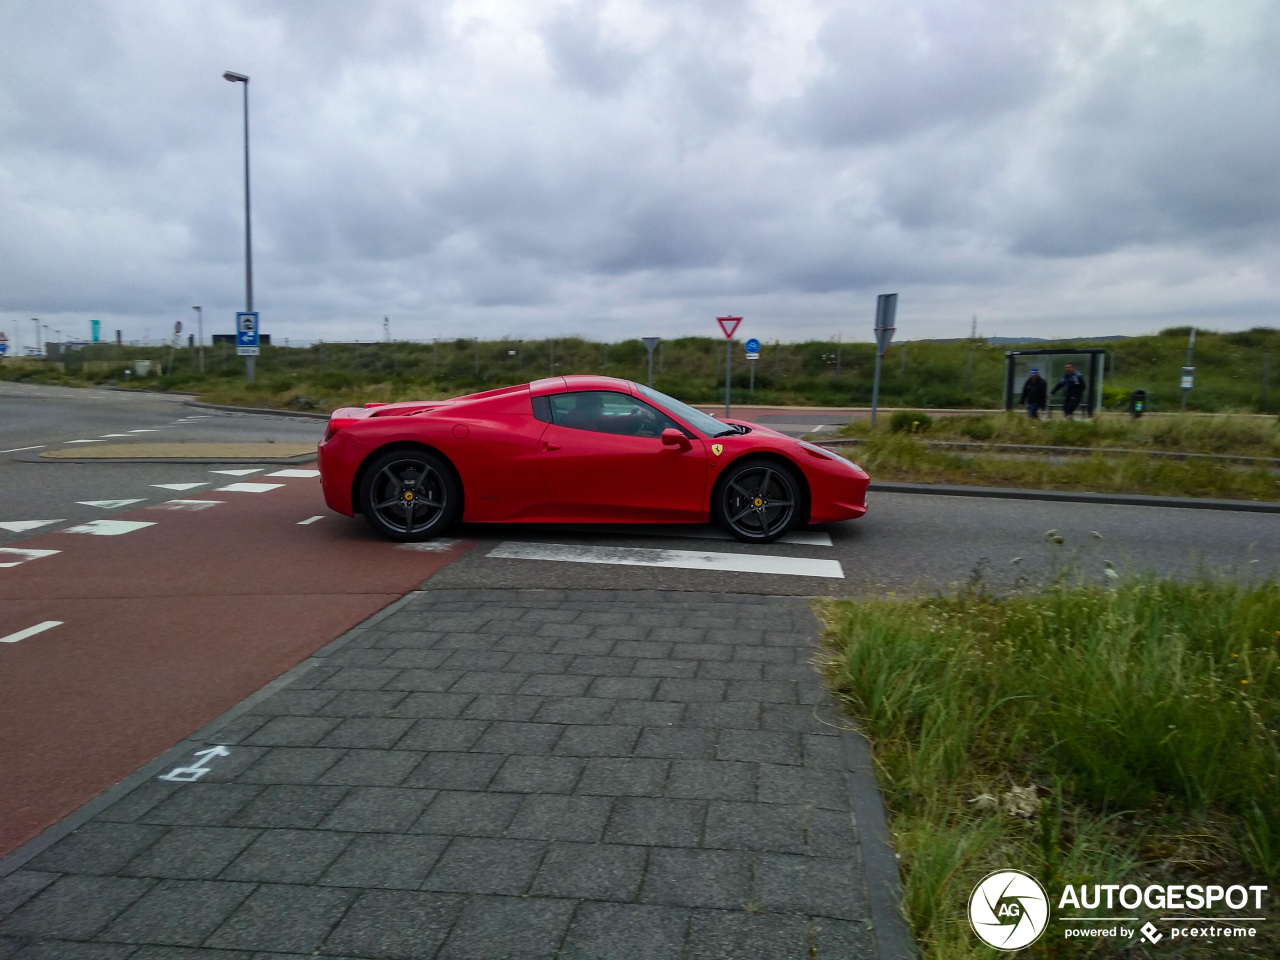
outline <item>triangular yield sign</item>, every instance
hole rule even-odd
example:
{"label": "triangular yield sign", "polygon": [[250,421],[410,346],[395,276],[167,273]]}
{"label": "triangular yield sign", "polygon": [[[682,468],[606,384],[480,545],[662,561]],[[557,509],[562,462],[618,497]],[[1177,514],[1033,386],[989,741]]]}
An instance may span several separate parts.
{"label": "triangular yield sign", "polygon": [[81,501],[80,504],[108,509],[118,508],[136,503],[143,502],[143,499],[117,499],[113,500]]}
{"label": "triangular yield sign", "polygon": [[721,327],[726,339],[731,339],[743,318],[741,317],[718,317],[717,321]]}
{"label": "triangular yield sign", "polygon": [[0,522],[0,529],[15,533],[19,533],[62,521],[58,519],[50,520],[33,520]]}

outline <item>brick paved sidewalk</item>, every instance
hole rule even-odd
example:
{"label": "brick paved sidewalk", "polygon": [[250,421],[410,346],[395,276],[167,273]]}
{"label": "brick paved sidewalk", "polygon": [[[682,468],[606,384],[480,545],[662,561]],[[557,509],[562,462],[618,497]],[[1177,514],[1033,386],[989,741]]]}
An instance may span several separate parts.
{"label": "brick paved sidewalk", "polygon": [[874,957],[869,907],[840,745],[812,659],[817,628],[805,601],[689,593],[427,590],[225,727],[210,741],[230,745],[202,779],[187,784],[150,779],[0,884],[0,960],[66,957],[78,960],[230,960],[316,954],[352,958],[804,958]]}

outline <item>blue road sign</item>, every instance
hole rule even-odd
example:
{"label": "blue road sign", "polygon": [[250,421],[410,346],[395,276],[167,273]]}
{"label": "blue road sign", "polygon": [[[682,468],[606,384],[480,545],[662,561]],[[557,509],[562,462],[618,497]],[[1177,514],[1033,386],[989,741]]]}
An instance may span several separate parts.
{"label": "blue road sign", "polygon": [[3,333],[0,333],[0,357],[4,357],[8,353],[9,345],[7,335]]}
{"label": "blue road sign", "polygon": [[239,312],[236,314],[237,350],[237,356],[259,356],[259,314],[255,312]]}
{"label": "blue road sign", "polygon": [[746,353],[759,353],[761,344],[759,340],[755,338],[751,338],[746,341],[745,346]]}

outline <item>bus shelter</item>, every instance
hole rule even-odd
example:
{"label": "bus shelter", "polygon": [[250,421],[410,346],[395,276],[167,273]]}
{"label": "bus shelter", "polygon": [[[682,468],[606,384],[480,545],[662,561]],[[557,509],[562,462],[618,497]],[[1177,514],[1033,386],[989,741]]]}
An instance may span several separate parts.
{"label": "bus shelter", "polygon": [[[1105,372],[1106,350],[1102,348],[1078,348],[1074,349],[1042,349],[1006,351],[1005,411],[1016,409],[1021,397],[1023,386],[1032,368],[1036,368],[1052,390],[1063,375],[1067,363],[1074,364],[1076,371],[1085,377],[1085,392],[1080,408],[1088,416],[1092,416],[1096,409],[1101,409],[1103,380]],[[1052,416],[1054,409],[1061,411],[1063,392],[1049,394],[1046,415]]]}

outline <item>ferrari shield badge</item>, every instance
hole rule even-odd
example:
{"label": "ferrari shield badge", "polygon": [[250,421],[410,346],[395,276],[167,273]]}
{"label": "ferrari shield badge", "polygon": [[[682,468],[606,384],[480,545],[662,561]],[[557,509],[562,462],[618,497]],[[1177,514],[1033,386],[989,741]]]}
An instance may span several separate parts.
{"label": "ferrari shield badge", "polygon": [[715,456],[719,456],[723,451],[723,444],[712,444],[711,449]]}

